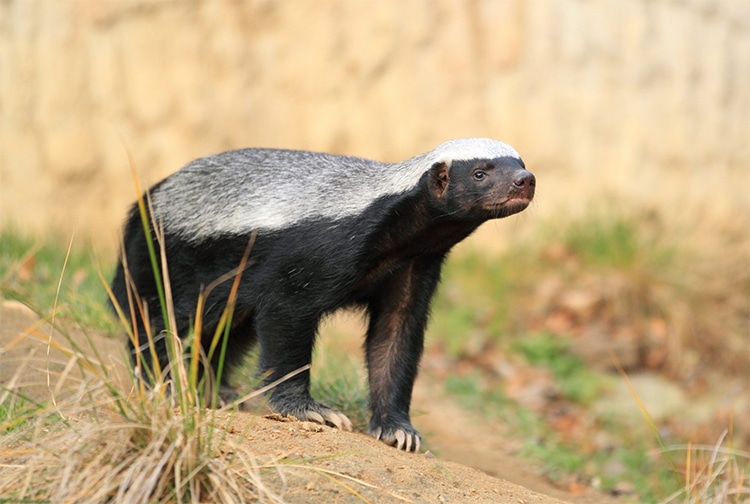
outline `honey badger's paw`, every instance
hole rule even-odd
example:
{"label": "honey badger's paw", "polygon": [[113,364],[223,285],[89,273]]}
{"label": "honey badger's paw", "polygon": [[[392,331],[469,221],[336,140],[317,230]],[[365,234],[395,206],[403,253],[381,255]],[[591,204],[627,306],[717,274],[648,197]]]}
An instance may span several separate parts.
{"label": "honey badger's paw", "polygon": [[312,400],[301,403],[282,402],[281,404],[272,404],[272,408],[279,413],[286,416],[293,416],[301,421],[308,421],[330,426],[337,428],[344,431],[353,431],[353,425],[350,419],[342,413],[332,408]]}
{"label": "honey badger's paw", "polygon": [[370,429],[370,434],[374,437],[384,442],[389,445],[405,451],[418,453],[421,445],[421,438],[418,432],[408,423],[402,423],[393,425],[377,425],[371,424]]}

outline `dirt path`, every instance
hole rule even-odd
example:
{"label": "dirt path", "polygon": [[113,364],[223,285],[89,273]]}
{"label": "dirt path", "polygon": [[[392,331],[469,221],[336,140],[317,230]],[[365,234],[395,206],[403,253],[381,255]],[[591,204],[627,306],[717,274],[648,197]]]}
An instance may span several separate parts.
{"label": "dirt path", "polygon": [[[486,420],[463,411],[449,398],[441,395],[429,379],[422,379],[415,393],[415,406],[427,412],[415,419],[415,424],[429,440],[439,458],[430,453],[417,455],[401,453],[361,433],[347,433],[305,422],[283,422],[244,413],[232,414],[229,430],[236,441],[249,444],[259,458],[272,458],[284,461],[284,480],[271,473],[266,483],[276,492],[282,491],[287,502],[362,502],[361,497],[370,502],[437,502],[508,503],[609,502],[601,495],[573,495],[554,487],[527,463],[512,455],[512,447],[504,436],[502,426],[489,424]],[[47,341],[50,334],[55,341],[61,337],[18,302],[0,302],[0,384],[4,387],[26,384],[24,391],[42,402],[48,400],[57,383],[47,383],[46,371],[75,375],[78,371],[66,368],[70,357],[54,349],[48,352]],[[72,334],[86,352],[90,341],[97,349],[101,358],[122,370],[122,345],[117,340],[73,330]],[[320,471],[329,470],[353,479],[333,481]],[[305,461],[301,466],[293,466],[290,461]]]}

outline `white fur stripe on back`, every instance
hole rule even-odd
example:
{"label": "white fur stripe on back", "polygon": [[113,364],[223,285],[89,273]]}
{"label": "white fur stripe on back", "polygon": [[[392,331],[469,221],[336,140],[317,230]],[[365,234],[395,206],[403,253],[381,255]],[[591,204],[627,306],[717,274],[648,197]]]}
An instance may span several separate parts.
{"label": "white fur stripe on back", "polygon": [[431,151],[399,163],[389,164],[359,158],[301,151],[266,149],[247,149],[227,152],[195,160],[163,181],[153,192],[152,197],[156,216],[169,232],[177,233],[191,241],[198,241],[222,234],[247,234],[254,229],[279,230],[309,218],[324,218],[337,219],[358,214],[379,197],[406,192],[415,186],[426,171],[436,162],[505,157],[521,158],[510,145],[490,139],[472,138],[447,141]]}

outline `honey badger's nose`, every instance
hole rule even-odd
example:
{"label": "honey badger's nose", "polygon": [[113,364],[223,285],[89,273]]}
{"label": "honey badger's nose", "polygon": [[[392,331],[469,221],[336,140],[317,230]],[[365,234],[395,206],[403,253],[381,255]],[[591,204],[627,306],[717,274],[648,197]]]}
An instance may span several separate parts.
{"label": "honey badger's nose", "polygon": [[535,187],[535,176],[531,173],[525,170],[519,170],[514,173],[512,182],[513,186],[517,189],[526,189]]}

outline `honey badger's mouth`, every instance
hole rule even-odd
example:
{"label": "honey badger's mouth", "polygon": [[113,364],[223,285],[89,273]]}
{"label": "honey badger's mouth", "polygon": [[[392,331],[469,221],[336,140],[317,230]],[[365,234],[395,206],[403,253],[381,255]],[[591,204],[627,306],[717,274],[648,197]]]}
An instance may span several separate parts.
{"label": "honey badger's mouth", "polygon": [[513,195],[515,196],[508,197],[500,201],[494,201],[485,205],[483,205],[484,209],[494,214],[498,217],[505,217],[519,212],[525,209],[529,205],[532,200],[532,198],[520,195]]}
{"label": "honey badger's mouth", "polygon": [[487,203],[484,208],[496,210],[503,208],[521,207],[524,208],[529,205],[533,198],[527,196],[519,195],[515,195],[503,199],[499,201],[495,201]]}

